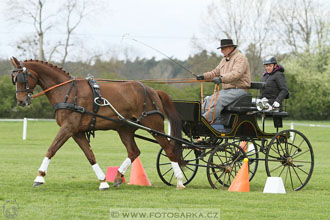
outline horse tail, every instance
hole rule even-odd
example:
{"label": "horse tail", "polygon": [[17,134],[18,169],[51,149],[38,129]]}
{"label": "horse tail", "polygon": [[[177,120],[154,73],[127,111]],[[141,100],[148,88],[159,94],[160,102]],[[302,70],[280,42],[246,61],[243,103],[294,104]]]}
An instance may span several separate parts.
{"label": "horse tail", "polygon": [[[181,134],[182,128],[181,119],[171,99],[164,91],[158,90],[157,91],[158,95],[161,100],[163,108],[168,119],[170,123],[171,129],[171,136],[181,139],[182,139],[182,132]],[[175,142],[175,143],[179,144],[176,142]]]}

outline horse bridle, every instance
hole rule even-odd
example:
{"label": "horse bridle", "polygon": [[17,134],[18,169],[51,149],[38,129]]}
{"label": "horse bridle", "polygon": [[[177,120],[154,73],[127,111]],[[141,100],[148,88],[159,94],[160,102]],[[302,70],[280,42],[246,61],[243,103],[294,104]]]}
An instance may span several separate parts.
{"label": "horse bridle", "polygon": [[[28,96],[32,96],[33,91],[30,90],[28,83],[28,76],[29,76],[37,82],[38,82],[38,80],[34,75],[29,72],[22,62],[21,63],[21,68],[19,68],[12,70],[12,72],[11,77],[12,75],[12,81],[13,85],[16,85],[16,82],[23,83],[25,83],[25,89],[21,90],[16,90],[16,93],[23,92],[27,92],[28,94]],[[17,73],[16,75],[14,74]]]}

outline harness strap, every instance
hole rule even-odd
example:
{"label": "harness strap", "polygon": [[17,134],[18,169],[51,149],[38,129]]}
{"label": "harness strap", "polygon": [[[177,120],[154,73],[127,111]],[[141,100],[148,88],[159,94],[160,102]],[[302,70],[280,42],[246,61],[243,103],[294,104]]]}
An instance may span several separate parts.
{"label": "harness strap", "polygon": [[[92,77],[88,77],[90,78],[87,78],[88,83],[91,88],[91,89],[93,93],[93,100],[97,100],[96,101],[100,99],[98,98],[101,98],[100,88],[97,82]],[[90,141],[90,136],[92,135],[94,139],[95,137],[95,131],[96,117],[95,114],[92,118],[91,122],[90,122],[88,130],[85,132],[88,140],[89,143]],[[99,105],[98,105],[93,101],[93,113],[97,113],[99,109]]]}
{"label": "harness strap", "polygon": [[[137,120],[137,122],[141,122],[139,121],[146,117],[153,114],[159,114],[163,119],[164,120],[165,118],[162,112],[161,113],[158,107],[150,95],[147,89],[144,84],[138,81],[139,84],[143,87],[144,91],[144,98],[143,111],[141,115]],[[146,103],[147,95],[151,101],[152,104],[155,109],[150,111],[146,112]]]}
{"label": "harness strap", "polygon": [[[75,84],[74,80],[72,80],[71,86],[70,86],[68,91],[65,97],[64,102],[65,103],[66,103],[68,99],[73,87],[76,87]],[[77,89],[75,95],[76,98],[77,93]],[[73,103],[76,104],[76,102]],[[76,99],[75,97],[75,99],[74,102]]]}
{"label": "harness strap", "polygon": [[97,117],[108,120],[115,122],[123,122],[122,120],[110,118],[110,117],[99,115],[97,113],[86,111],[84,107],[76,105],[72,103],[68,103],[60,102],[62,103],[57,103],[53,105],[54,111],[56,112],[58,110],[62,109],[69,110],[84,114],[89,114],[94,116]]}

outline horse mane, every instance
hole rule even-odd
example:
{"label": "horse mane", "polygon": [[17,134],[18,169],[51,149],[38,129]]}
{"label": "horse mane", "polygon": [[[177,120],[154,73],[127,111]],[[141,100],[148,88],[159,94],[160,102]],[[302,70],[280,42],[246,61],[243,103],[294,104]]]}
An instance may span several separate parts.
{"label": "horse mane", "polygon": [[53,64],[45,61],[37,60],[29,59],[31,60],[24,60],[24,62],[37,62],[45,64],[50,67],[57,70],[61,71],[63,73],[68,75],[69,77],[70,75],[70,73],[64,70],[63,69],[63,68]]}

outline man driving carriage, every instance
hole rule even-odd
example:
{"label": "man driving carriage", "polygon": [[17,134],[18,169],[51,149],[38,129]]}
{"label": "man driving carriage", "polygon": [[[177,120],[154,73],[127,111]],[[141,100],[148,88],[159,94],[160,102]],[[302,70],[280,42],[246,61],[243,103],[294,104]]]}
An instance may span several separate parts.
{"label": "man driving carriage", "polygon": [[221,50],[221,51],[224,56],[217,67],[209,72],[206,72],[202,74],[197,76],[197,80],[212,80],[217,84],[222,83],[222,90],[218,92],[212,96],[205,99],[205,104],[203,107],[203,115],[209,122],[214,123],[220,120],[220,115],[222,110],[231,103],[237,99],[241,96],[247,94],[247,90],[250,88],[251,80],[249,63],[247,58],[237,49],[237,45],[233,44],[232,39],[222,39],[220,42],[220,47],[216,48]]}

